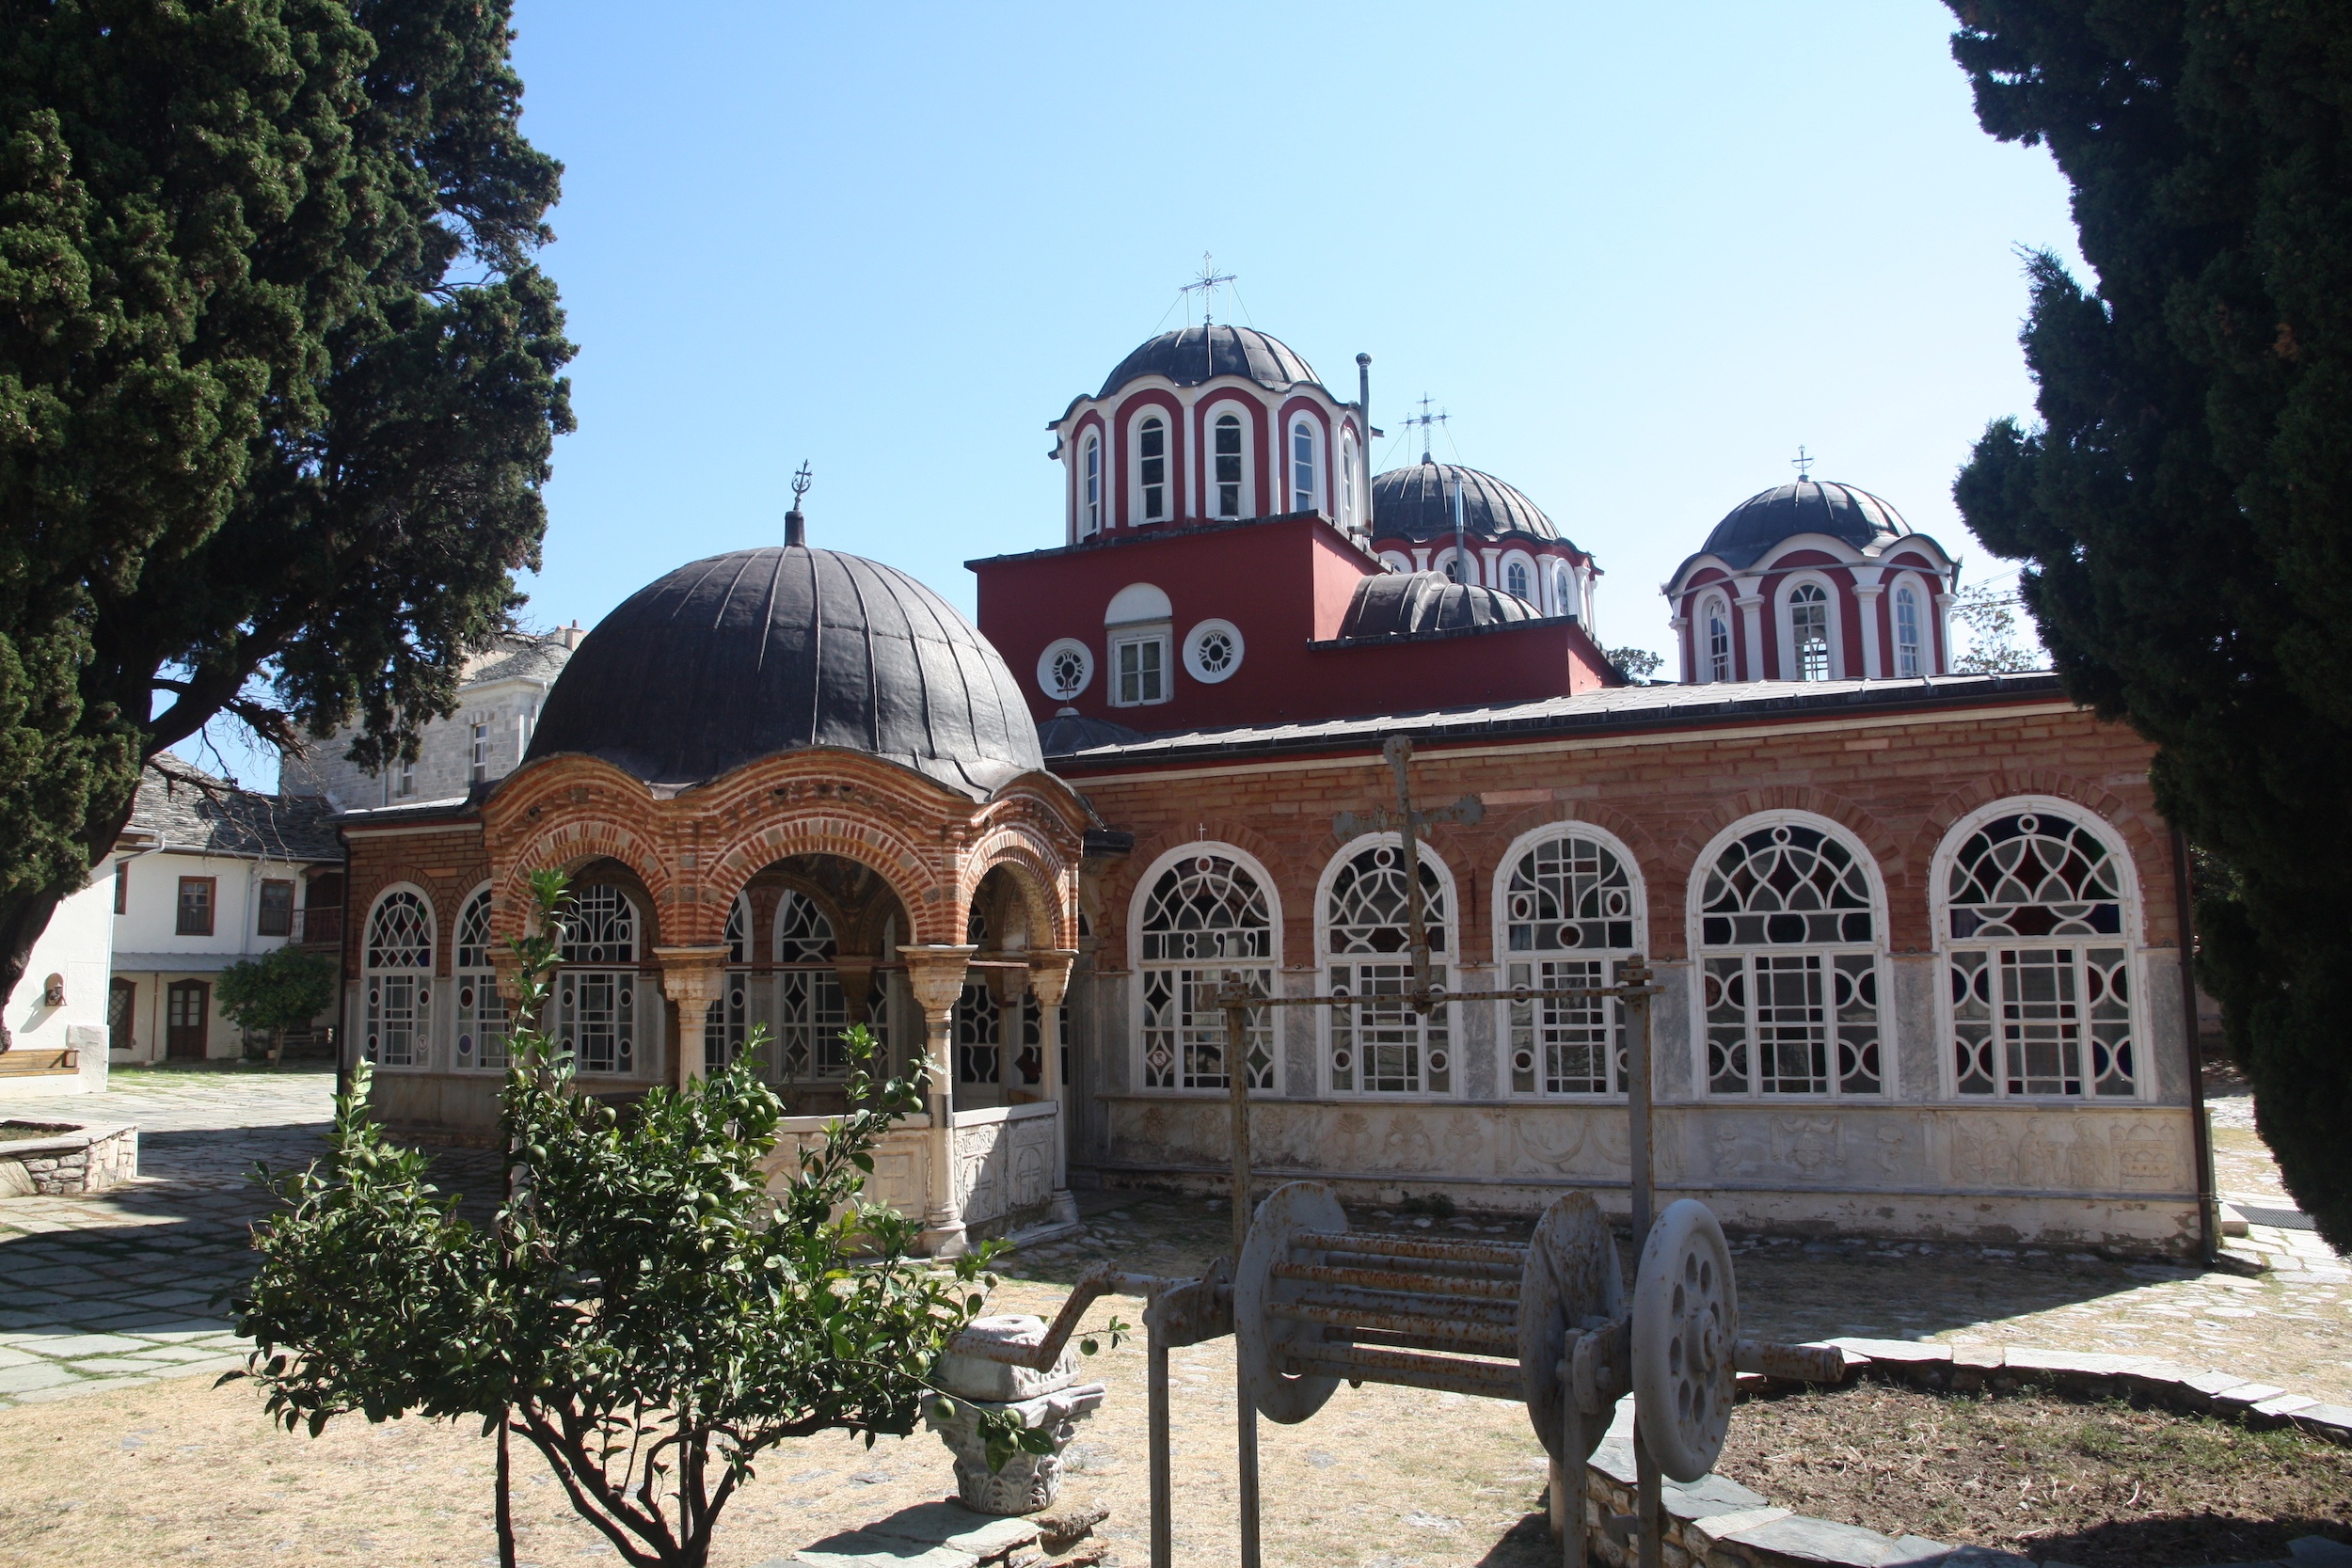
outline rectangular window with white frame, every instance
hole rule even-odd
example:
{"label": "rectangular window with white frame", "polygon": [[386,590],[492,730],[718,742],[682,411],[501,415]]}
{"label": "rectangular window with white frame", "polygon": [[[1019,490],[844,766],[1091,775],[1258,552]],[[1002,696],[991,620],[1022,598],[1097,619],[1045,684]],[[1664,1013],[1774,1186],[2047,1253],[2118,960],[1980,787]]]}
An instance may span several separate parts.
{"label": "rectangular window with white frame", "polygon": [[1111,645],[1113,672],[1113,703],[1121,706],[1146,705],[1169,700],[1168,662],[1169,638],[1166,628],[1146,632],[1127,633],[1114,637]]}

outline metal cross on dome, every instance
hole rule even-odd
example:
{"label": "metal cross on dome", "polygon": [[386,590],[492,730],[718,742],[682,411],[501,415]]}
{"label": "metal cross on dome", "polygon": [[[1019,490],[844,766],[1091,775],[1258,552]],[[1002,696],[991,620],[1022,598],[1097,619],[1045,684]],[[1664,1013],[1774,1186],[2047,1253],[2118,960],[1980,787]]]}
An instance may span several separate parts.
{"label": "metal cross on dome", "polygon": [[1802,443],[1798,450],[1798,454],[1789,465],[1799,469],[1801,483],[1809,480],[1809,469],[1818,460],[1809,454],[1805,447]]}
{"label": "metal cross on dome", "polygon": [[1214,300],[1218,290],[1237,280],[1237,275],[1216,272],[1210,252],[1204,251],[1200,269],[1192,281],[1181,287],[1180,292],[1187,295],[1197,293],[1202,294],[1204,330],[1213,324]]}
{"label": "metal cross on dome", "polygon": [[1442,411],[1433,415],[1429,411],[1432,399],[1425,393],[1419,401],[1420,414],[1407,416],[1403,422],[1407,428],[1418,426],[1423,430],[1423,451],[1422,462],[1431,463],[1431,431],[1435,425],[1447,422],[1451,414]]}

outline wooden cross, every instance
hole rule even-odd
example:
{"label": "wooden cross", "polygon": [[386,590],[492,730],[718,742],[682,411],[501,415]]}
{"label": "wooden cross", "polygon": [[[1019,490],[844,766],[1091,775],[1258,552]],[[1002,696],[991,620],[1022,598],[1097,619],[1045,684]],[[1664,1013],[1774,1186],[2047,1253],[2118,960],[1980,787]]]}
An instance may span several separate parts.
{"label": "wooden cross", "polygon": [[1392,809],[1376,807],[1366,813],[1343,812],[1334,816],[1334,832],[1344,841],[1369,832],[1397,832],[1402,843],[1406,891],[1407,932],[1413,965],[1415,1011],[1426,1015],[1435,1005],[1430,979],[1430,958],[1419,870],[1419,836],[1429,827],[1441,821],[1474,827],[1484,818],[1483,800],[1473,792],[1448,806],[1422,811],[1414,808],[1409,784],[1410,740],[1398,735],[1385,743],[1381,753],[1394,775],[1397,805]]}

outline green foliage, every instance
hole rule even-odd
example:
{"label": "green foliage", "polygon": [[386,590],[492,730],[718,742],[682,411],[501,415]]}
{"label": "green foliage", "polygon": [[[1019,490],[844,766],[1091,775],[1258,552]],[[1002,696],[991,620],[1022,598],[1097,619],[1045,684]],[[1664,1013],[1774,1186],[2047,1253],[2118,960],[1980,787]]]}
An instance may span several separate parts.
{"label": "green foliage", "polygon": [[258,958],[230,965],[219,974],[215,993],[223,1015],[246,1028],[273,1031],[304,1026],[334,1004],[339,966],[331,956],[289,944]]}
{"label": "green foliage", "polygon": [[1999,673],[2042,670],[2047,666],[2039,650],[2021,643],[2017,614],[2021,600],[2016,591],[1995,584],[1982,584],[1962,591],[1952,604],[1952,618],[1970,633],[1968,649],[1951,661],[1953,671],[1965,673]]}
{"label": "green foliage", "polygon": [[2352,10],[2318,0],[2110,3],[2106,0],[1955,0],[1954,55],[1972,79],[1980,123],[1997,138],[2047,147],[2073,185],[2073,212],[2097,287],[2087,290],[2051,255],[2030,257],[2031,313],[2021,341],[2039,388],[2037,426],[1994,421],[1954,487],[1965,521],[1994,552],[2030,563],[2020,582],[2045,645],[2074,695],[2159,745],[2153,782],[2164,812],[2229,870],[2200,888],[2201,977],[2222,1002],[2232,1048],[2254,1085],[2259,1125],[2291,1190],[2336,1246],[2352,1246],[2352,960],[2342,891],[2352,877]]}
{"label": "green foliage", "polygon": [[1604,656],[1614,671],[1629,684],[1645,684],[1664,663],[1663,657],[1645,648],[1629,646],[1604,650]]}
{"label": "green foliage", "polygon": [[536,1447],[575,1505],[632,1564],[702,1564],[722,1510],[764,1450],[786,1438],[837,1429],[872,1435],[912,1431],[940,1350],[979,1308],[992,1246],[942,1265],[912,1258],[916,1223],[859,1198],[875,1146],[895,1117],[924,1105],[922,1077],[874,1078],[870,1035],[849,1031],[850,1112],[795,1154],[776,1159],[781,1101],[758,1077],[755,1054],[680,1092],[658,1087],[625,1111],[578,1091],[571,1060],[536,1024],[550,986],[565,885],[551,873],[535,879],[543,920],[516,948],[522,967],[501,1119],[509,1148],[509,1192],[487,1229],[469,1225],[425,1179],[424,1157],[391,1145],[365,1110],[365,1074],[339,1105],[326,1160],[272,1182],[288,1206],[255,1231],[262,1264],[235,1309],[273,1417],[316,1433],[334,1415],[475,1417]]}
{"label": "green foliage", "polygon": [[451,707],[463,657],[504,624],[518,602],[511,572],[536,562],[552,437],[572,426],[555,288],[531,263],[561,171],[520,135],[507,0],[0,0],[0,997],[8,994],[56,904],[107,850],[130,810],[141,764],[226,712],[281,743],[360,717],[363,761],[413,751],[416,724]]}

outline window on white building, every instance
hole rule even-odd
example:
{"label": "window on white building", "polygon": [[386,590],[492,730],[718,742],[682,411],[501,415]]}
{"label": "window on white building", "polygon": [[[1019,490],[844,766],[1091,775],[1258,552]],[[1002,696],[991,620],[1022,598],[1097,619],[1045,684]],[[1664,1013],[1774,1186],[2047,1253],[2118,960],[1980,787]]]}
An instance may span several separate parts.
{"label": "window on white building", "polygon": [[1523,562],[1512,560],[1505,567],[1504,585],[1507,592],[1523,600],[1532,599],[1532,587],[1527,565]]}
{"label": "window on white building", "polygon": [[[1265,894],[1252,874],[1230,857],[1206,850],[1182,858],[1158,879],[1146,900],[1139,924],[1144,1084],[1154,1088],[1216,1089],[1229,1087],[1224,1017],[1215,998],[1228,969],[1237,971],[1258,994],[1268,993],[1273,986],[1273,925]],[[1272,1029],[1264,1009],[1251,1013],[1247,1028],[1249,1085],[1261,1088],[1273,1087]]]}
{"label": "window on white building", "polygon": [[1243,469],[1243,433],[1241,421],[1235,414],[1226,413],[1216,419],[1213,433],[1214,477],[1216,516],[1223,518],[1238,518],[1242,513]]}
{"label": "window on white building", "polygon": [[412,798],[416,792],[416,765],[413,759],[404,759],[397,766],[395,796],[400,799]]}
{"label": "window on white building", "polygon": [[[1329,1008],[1327,1061],[1332,1089],[1342,1092],[1448,1094],[1451,1090],[1450,1005],[1439,1005],[1424,1018],[1410,1006],[1413,974],[1402,847],[1391,842],[1359,848],[1343,864],[1328,892],[1323,925],[1331,994],[1355,998],[1348,1006]],[[1450,912],[1441,881],[1423,848],[1419,870],[1433,985],[1447,984],[1447,970],[1438,956],[1449,953]]]}
{"label": "window on white building", "polygon": [[1963,1096],[2136,1097],[2138,1093],[2131,998],[2130,952],[2124,938],[2123,864],[2088,827],[2055,809],[2037,805],[1993,818],[1968,831],[1952,859],[1945,888],[1945,924],[1957,1088]]}
{"label": "window on white building", "polygon": [[1137,439],[1138,467],[1142,521],[1163,520],[1168,515],[1168,483],[1167,426],[1158,416],[1149,416],[1141,421]]}
{"label": "window on white building", "polygon": [[573,1052],[582,1073],[629,1073],[636,1070],[637,911],[626,895],[610,884],[594,884],[576,891],[572,910],[565,919],[553,1002],[554,1031],[559,1046]]}
{"label": "window on white building", "polygon": [[[1568,832],[1528,848],[1508,874],[1503,909],[1508,986],[1541,990],[1586,988],[1615,984],[1617,964],[1636,947],[1639,891],[1627,865],[1609,847],[1588,835]],[[1623,1091],[1626,1069],[1622,1019],[1616,1003],[1598,999],[1550,999],[1508,1004],[1510,1080],[1515,1093],[1602,1094]]]}
{"label": "window on white building", "polygon": [[1867,866],[1850,847],[1825,829],[1797,818],[1759,824],[1732,841],[1707,869],[1697,890],[1708,1093],[1717,1095],[1814,1096],[1876,1095],[1883,1089],[1876,914]]}
{"label": "window on white building", "polygon": [[1706,600],[1702,614],[1707,680],[1720,682],[1733,679],[1733,660],[1730,624],[1726,606],[1721,598],[1710,596]]}
{"label": "window on white building", "polygon": [[1805,681],[1827,681],[1832,673],[1828,595],[1820,584],[1808,581],[1797,584],[1788,594],[1789,644],[1795,663],[1797,678]]}
{"label": "window on white building", "polygon": [[1315,432],[1312,423],[1303,419],[1294,423],[1291,435],[1291,511],[1297,514],[1316,510],[1318,495]]}
{"label": "window on white building", "polygon": [[401,888],[385,895],[371,914],[363,950],[364,1010],[363,1052],[367,1060],[379,1066],[401,1067],[427,1065],[435,927],[430,908],[418,894]]}
{"label": "window on white building", "polygon": [[473,782],[484,782],[489,778],[489,729],[487,723],[476,723],[471,726],[470,760],[470,777]]}
{"label": "window on white building", "polygon": [[1922,645],[1920,607],[1915,590],[1907,582],[1899,586],[1896,592],[1894,609],[1897,674],[1905,678],[1915,678],[1922,674]]}
{"label": "window on white building", "polygon": [[1082,450],[1080,535],[1086,537],[1098,533],[1102,523],[1102,452],[1100,436],[1090,434],[1086,437]]}
{"label": "window on white building", "polygon": [[453,977],[457,999],[456,1066],[461,1069],[503,1069],[507,1064],[510,1020],[492,963],[491,895],[486,887],[474,895],[462,909],[455,930]]}

